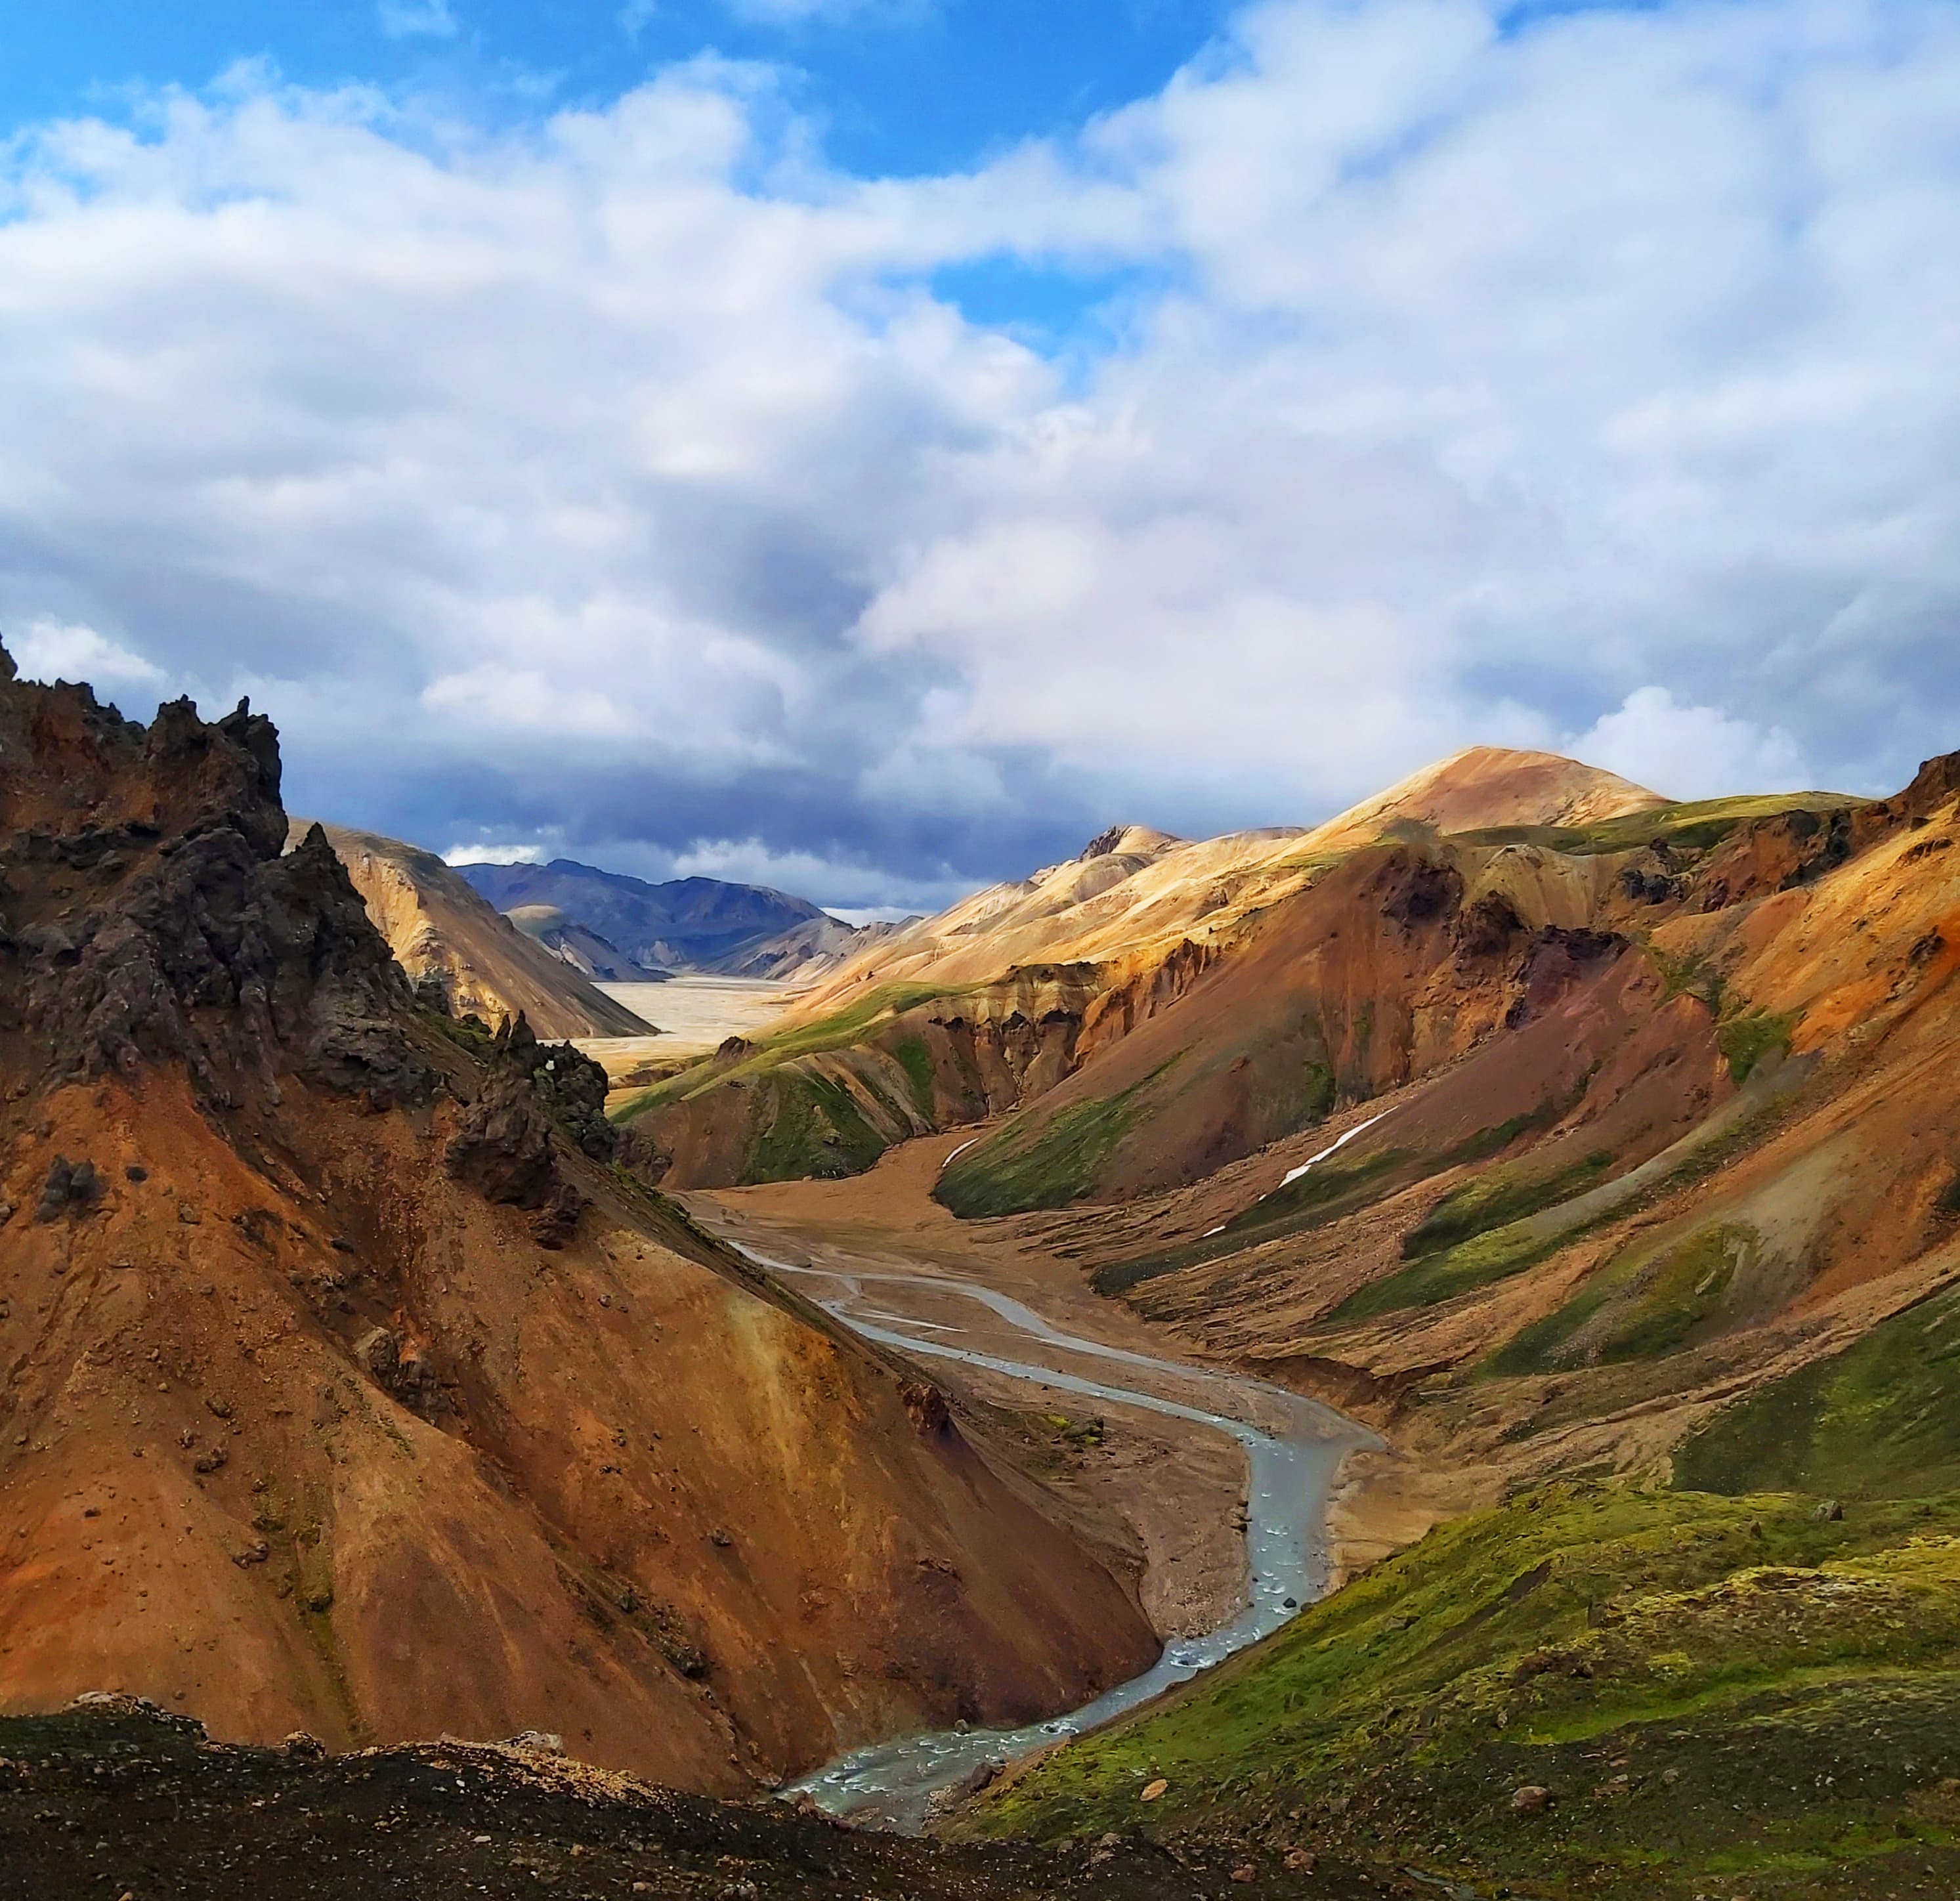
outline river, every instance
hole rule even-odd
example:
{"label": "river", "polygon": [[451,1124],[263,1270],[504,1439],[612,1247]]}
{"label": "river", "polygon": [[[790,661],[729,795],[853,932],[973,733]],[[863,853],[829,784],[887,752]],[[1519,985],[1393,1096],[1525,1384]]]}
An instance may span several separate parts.
{"label": "river", "polygon": [[[1231,1436],[1245,1449],[1248,1468],[1245,1533],[1249,1595],[1236,1615],[1207,1635],[1173,1638],[1151,1668],[1080,1708],[1020,1729],[940,1731],[896,1738],[850,1751],[784,1792],[809,1794],[827,1812],[870,1825],[915,1833],[923,1827],[934,1794],[966,1785],[988,1763],[1007,1761],[1106,1724],[1278,1629],[1325,1591],[1332,1572],[1325,1528],[1325,1508],[1339,1466],[1350,1454],[1382,1444],[1376,1435],[1332,1409],[1273,1384],[1228,1371],[1157,1358],[1061,1331],[1024,1304],[980,1283],[953,1276],[802,1266],[742,1249],[769,1272],[829,1285],[812,1293],[818,1304],[860,1336],[912,1358],[952,1361],[1112,1406],[1131,1407],[1184,1420]],[[889,1295],[879,1304],[872,1288],[930,1290],[976,1302],[1045,1358],[1022,1359],[956,1343],[957,1329],[894,1312]],[[1099,1362],[1096,1377],[1052,1363],[1069,1357]],[[1204,1399],[1202,1405],[1167,1395],[1166,1385]]]}

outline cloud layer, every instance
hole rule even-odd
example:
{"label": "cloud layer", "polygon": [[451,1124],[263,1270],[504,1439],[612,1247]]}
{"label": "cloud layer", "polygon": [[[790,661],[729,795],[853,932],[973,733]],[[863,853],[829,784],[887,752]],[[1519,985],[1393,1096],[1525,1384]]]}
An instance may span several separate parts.
{"label": "cloud layer", "polygon": [[[683,865],[759,868],[838,905],[907,904],[1053,858],[1115,817],[1188,829],[1309,820],[1460,744],[1564,744],[1683,795],[1800,781],[1884,790],[1960,738],[1960,11],[1938,2],[1723,4],[1504,17],[1468,0],[1270,0],[1159,96],[961,177],[868,181],[836,174],[770,71],[702,59],[603,107],[495,129],[371,91],[301,92],[246,70],[200,97],[159,97],[133,123],[46,126],[5,150],[0,174],[0,624],[35,665],[88,667],[129,704],[167,688],[262,704],[285,729],[295,804],[431,842],[539,845],[660,876]],[[1059,337],[973,323],[934,282],[969,270],[1118,287]]]}

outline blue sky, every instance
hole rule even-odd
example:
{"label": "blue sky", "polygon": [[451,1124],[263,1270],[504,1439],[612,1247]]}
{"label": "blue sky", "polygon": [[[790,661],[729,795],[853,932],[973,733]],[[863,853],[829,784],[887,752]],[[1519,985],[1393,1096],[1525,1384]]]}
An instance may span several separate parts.
{"label": "blue sky", "polygon": [[[79,112],[119,116],[131,99],[171,87],[199,91],[231,68],[256,64],[304,88],[368,84],[441,102],[481,125],[520,125],[556,107],[605,106],[667,66],[707,56],[768,66],[832,163],[855,176],[918,178],[972,167],[1029,139],[1055,135],[1158,90],[1208,46],[1232,9],[1220,0],[1093,0],[1080,6],[1029,0],[339,0],[310,7],[220,0],[183,11],[105,0],[81,21],[72,9],[43,8],[9,26],[9,58],[0,68],[0,124],[13,129]],[[1010,326],[1054,352],[1134,281],[1131,273],[1061,270],[988,258],[935,274],[934,288],[979,323]]]}
{"label": "blue sky", "polygon": [[1516,8],[1486,1],[662,0],[658,6],[414,0],[167,9],[114,1],[10,20],[0,104],[0,632],[30,673],[85,674],[132,712],[181,691],[215,703],[248,693],[282,724],[294,806],[444,849],[568,854],[629,871],[756,877],[841,906],[919,906],[1054,859],[1119,819],[1189,833],[1315,819],[1457,747],[1482,741],[1570,750],[1681,796],[1811,783],[1883,791],[1960,739],[1960,0],[1719,0]]}
{"label": "blue sky", "polygon": [[1209,0],[754,0],[747,9],[718,0],[662,0],[640,11],[627,0],[327,0],[310,5],[205,0],[195,8],[162,8],[142,0],[94,0],[88,7],[19,8],[8,27],[8,59],[0,65],[0,116],[11,126],[110,103],[128,85],[200,87],[236,62],[266,59],[294,83],[323,88],[352,81],[437,91],[488,117],[528,115],[544,100],[564,103],[609,101],[663,65],[708,53],[791,68],[791,96],[815,115],[833,159],[852,173],[918,176],[968,167],[1026,137],[1063,132],[1087,118],[1153,93],[1206,45],[1230,9]]}

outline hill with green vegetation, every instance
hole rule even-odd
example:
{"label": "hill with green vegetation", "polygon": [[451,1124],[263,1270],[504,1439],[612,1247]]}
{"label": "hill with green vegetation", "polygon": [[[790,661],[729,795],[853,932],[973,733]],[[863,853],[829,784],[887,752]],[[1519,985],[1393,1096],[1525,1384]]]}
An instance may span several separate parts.
{"label": "hill with green vegetation", "polygon": [[1552,1482],[1428,1534],[1256,1648],[1128,1721],[1061,1748],[960,1817],[956,1833],[1054,1839],[1141,1829],[1159,1839],[1231,1842],[1257,1871],[1318,1854],[1412,1868],[1484,1894],[1676,1901],[1703,1896],[1872,1897],[1952,1892],[1960,1871],[1960,1496],[1834,1503],[1793,1493],[1726,1497],[1615,1483]]}

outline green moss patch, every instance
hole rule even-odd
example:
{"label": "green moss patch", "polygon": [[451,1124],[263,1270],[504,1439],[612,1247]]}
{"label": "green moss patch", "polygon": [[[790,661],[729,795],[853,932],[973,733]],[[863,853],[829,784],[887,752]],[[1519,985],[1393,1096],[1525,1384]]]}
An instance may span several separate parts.
{"label": "green moss patch", "polygon": [[1414,1263],[1357,1290],[1327,1317],[1330,1325],[1339,1326],[1357,1323],[1405,1308],[1433,1305],[1507,1278],[1548,1258],[1572,1237],[1570,1234],[1535,1226],[1529,1219],[1478,1235],[1444,1252]]}
{"label": "green moss patch", "polygon": [[1505,1374],[1545,1372],[1575,1364],[1599,1364],[1663,1357],[1694,1342],[1724,1317],[1738,1281],[1745,1282],[1761,1253],[1761,1237],[1746,1223],[1710,1224],[1656,1254],[1651,1250],[1605,1267],[1558,1310],[1524,1329],[1491,1359],[1489,1371]]}
{"label": "green moss patch", "polygon": [[1677,1483],[1711,1492],[1729,1492],[1788,1486],[1847,1498],[1888,1498],[1960,1487],[1960,1291],[1949,1288],[1882,1323],[1837,1355],[1814,1362],[1724,1408],[1684,1444],[1674,1461]]}
{"label": "green moss patch", "polygon": [[1171,1065],[1166,1063],[1143,1081],[1114,1097],[1080,1100],[1056,1110],[1042,1107],[1016,1116],[998,1132],[956,1157],[943,1172],[934,1190],[934,1198],[959,1218],[977,1218],[1067,1206],[1086,1193],[1102,1166],[1144,1112],[1144,1093]]}
{"label": "green moss patch", "polygon": [[1720,1025],[1716,1033],[1719,1048],[1729,1062],[1732,1079],[1739,1087],[1745,1083],[1755,1067],[1767,1059],[1787,1056],[1798,1013],[1780,1014],[1758,1011],[1732,1018]]}
{"label": "green moss patch", "polygon": [[905,1074],[921,1114],[930,1119],[933,1113],[934,1069],[931,1052],[922,1039],[915,1036],[902,1038],[893,1045],[890,1053]]}
{"label": "green moss patch", "polygon": [[1448,1193],[1403,1237],[1401,1250],[1405,1260],[1424,1257],[1561,1202],[1595,1185],[1612,1165],[1611,1151],[1599,1149],[1555,1170],[1533,1169],[1525,1164],[1491,1169]]}
{"label": "green moss patch", "polygon": [[[1729,1498],[1558,1482],[1443,1529],[1311,1609],[1276,1637],[1143,1713],[1058,1751],[963,1823],[974,1833],[1079,1836],[1111,1827],[1227,1831],[1277,1855],[1289,1841],[1464,1878],[1530,1883],[1521,1892],[1654,1901],[1733,1890],[1728,1878],[1746,1874],[1751,1896],[1886,1895],[1901,1867],[1960,1870],[1960,1804],[1945,1786],[1960,1699],[1960,1499],[1860,1507],[1834,1522],[1801,1496]],[[1515,1809],[1512,1792],[1528,1785],[1551,1792],[1542,1813]],[[1160,1777],[1169,1788],[1146,1809],[1138,1792]]]}
{"label": "green moss patch", "polygon": [[1790,794],[1751,795],[1674,804],[1579,827],[1516,826],[1487,829],[1459,835],[1469,842],[1487,844],[1527,843],[1572,855],[1594,855],[1639,850],[1658,843],[1692,852],[1711,849],[1744,823],[1799,811],[1825,816],[1866,803],[1848,795],[1813,791]]}
{"label": "green moss patch", "polygon": [[[873,1040],[872,1033],[881,1024],[926,1003],[964,993],[953,987],[898,982],[879,986],[842,1010],[810,1023],[758,1038],[735,1062],[711,1056],[684,1068],[633,1097],[614,1112],[613,1119],[625,1124],[674,1102],[683,1101],[728,1081],[768,1077],[795,1059],[853,1049]],[[926,1082],[930,1088],[930,1059],[922,1043],[914,1038],[905,1040],[926,1058]],[[899,1059],[912,1075],[912,1065],[901,1055]]]}
{"label": "green moss patch", "polygon": [[848,1087],[832,1077],[787,1068],[774,1072],[754,1086],[762,1093],[752,1124],[752,1132],[741,1177],[746,1182],[761,1183],[807,1178],[835,1179],[862,1172],[873,1164],[888,1145],[870,1124]]}

